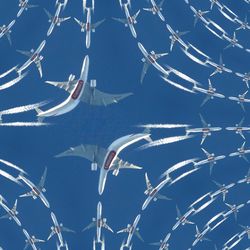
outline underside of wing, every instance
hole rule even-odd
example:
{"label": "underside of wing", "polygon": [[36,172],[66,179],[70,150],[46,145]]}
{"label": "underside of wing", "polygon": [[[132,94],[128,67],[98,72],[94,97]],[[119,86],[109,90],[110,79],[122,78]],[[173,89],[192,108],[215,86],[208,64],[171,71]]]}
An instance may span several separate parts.
{"label": "underside of wing", "polygon": [[137,166],[126,161],[124,161],[120,159],[117,157],[115,161],[112,166],[112,169],[117,169],[115,168],[124,169],[142,169],[142,167]]}
{"label": "underside of wing", "polygon": [[75,79],[74,81],[60,82],[51,81],[47,81],[45,82],[56,87],[61,88],[65,90],[70,93],[71,93],[75,86],[77,82]]}
{"label": "underside of wing", "polygon": [[98,165],[101,164],[104,158],[107,153],[107,150],[96,145],[78,145],[80,146],[72,147],[66,151],[57,155],[56,156],[56,157],[75,156],[82,157],[92,162],[94,162],[98,164]]}
{"label": "underside of wing", "polygon": [[117,103],[123,99],[131,95],[132,95],[132,93],[116,94],[111,94],[102,92],[97,89],[92,87],[88,84],[85,87],[83,97],[82,95],[81,101],[82,101],[90,105],[101,106],[107,106],[111,104]]}

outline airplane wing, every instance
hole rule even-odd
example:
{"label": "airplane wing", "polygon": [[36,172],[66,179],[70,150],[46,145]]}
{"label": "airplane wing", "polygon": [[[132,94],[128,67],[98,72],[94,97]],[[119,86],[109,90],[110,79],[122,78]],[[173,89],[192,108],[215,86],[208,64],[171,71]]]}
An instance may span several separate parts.
{"label": "airplane wing", "polygon": [[13,207],[12,210],[14,213],[17,211],[17,201],[19,200],[16,199]]}
{"label": "airplane wing", "polygon": [[103,227],[113,233],[113,230],[109,227],[107,223],[104,223]]}
{"label": "airplane wing", "polygon": [[53,19],[53,15],[46,9],[44,7],[44,10],[50,21],[51,20]]}
{"label": "airplane wing", "polygon": [[90,105],[101,106],[107,106],[111,104],[117,103],[127,97],[131,95],[132,95],[132,93],[116,94],[111,94],[103,92],[95,88],[91,87],[89,83],[87,84],[86,84],[84,89],[84,93],[81,98],[81,102],[82,101]]}
{"label": "airplane wing", "polygon": [[158,4],[158,8],[162,8],[163,5],[165,0],[163,0]]}
{"label": "airplane wing", "polygon": [[135,234],[143,243],[144,241],[141,235],[137,229],[135,232]]}
{"label": "airplane wing", "polygon": [[18,52],[28,57],[30,57],[34,54],[33,53],[29,51],[19,50],[15,50]]}
{"label": "airplane wing", "polygon": [[10,217],[10,215],[8,214],[6,214],[2,216],[1,215],[0,219],[9,219]]}
{"label": "airplane wing", "polygon": [[179,209],[177,205],[176,207],[177,217],[178,219],[182,217],[180,210]]}
{"label": "airplane wing", "polygon": [[147,189],[148,190],[152,190],[152,188],[153,188],[149,179],[147,173],[145,173],[145,178]]}
{"label": "airplane wing", "polygon": [[127,228],[123,229],[122,229],[118,231],[117,230],[117,234],[122,233],[128,233],[129,231],[129,229]]}
{"label": "airplane wing", "polygon": [[154,196],[158,199],[165,200],[171,200],[171,199],[164,195],[162,195],[158,193]]}
{"label": "airplane wing", "polygon": [[208,127],[208,124],[207,123],[201,114],[199,115],[200,117],[201,122],[203,126],[204,127]]}
{"label": "airplane wing", "polygon": [[94,221],[92,222],[81,231],[83,232],[92,228],[96,226],[96,222]]}
{"label": "airplane wing", "polygon": [[77,80],[72,80],[74,81],[60,82],[50,81],[46,81],[46,83],[50,84],[59,88],[61,88],[65,90],[70,93],[71,93],[77,83]]}
{"label": "airplane wing", "polygon": [[137,166],[126,161],[124,161],[118,157],[117,157],[114,162],[111,168],[111,170],[118,168],[121,169],[142,169],[142,167]]}
{"label": "airplane wing", "polygon": [[205,105],[210,99],[210,97],[211,96],[207,95],[201,104],[201,107]]}
{"label": "airplane wing", "polygon": [[207,137],[209,135],[207,133],[203,133],[202,138],[200,145],[202,145]]}
{"label": "airplane wing", "polygon": [[76,21],[84,30],[86,26],[86,25],[87,24],[82,22],[76,18],[73,19]]}
{"label": "airplane wing", "polygon": [[25,197],[29,197],[33,196],[32,192],[31,191],[24,194],[18,196],[22,198]]}
{"label": "airplane wing", "polygon": [[119,18],[115,18],[113,17],[112,19],[122,23],[124,24],[128,24],[128,20],[126,19]]}
{"label": "airplane wing", "polygon": [[143,66],[143,67],[141,75],[140,82],[142,83],[147,72],[150,65],[148,62],[145,62]]}
{"label": "airplane wing", "polygon": [[38,187],[42,190],[44,187],[46,179],[47,173],[47,168],[46,166],[43,174],[38,185]]}
{"label": "airplane wing", "polygon": [[61,23],[70,19],[72,17],[66,17],[62,18],[59,18],[59,23]]}
{"label": "airplane wing", "polygon": [[95,29],[102,24],[105,20],[106,19],[102,19],[102,20],[97,22],[93,24],[91,24],[91,29]]}
{"label": "airplane wing", "polygon": [[62,231],[71,233],[75,233],[75,231],[63,226],[61,228]]}
{"label": "airplane wing", "polygon": [[6,34],[6,36],[10,45],[12,45],[12,42],[9,30]]}
{"label": "airplane wing", "polygon": [[98,164],[99,165],[101,165],[104,158],[107,153],[107,150],[101,147],[94,145],[80,145],[76,147],[72,147],[68,150],[60,154],[56,155],[56,157],[73,156],[77,156],[82,157],[92,162],[94,162]]}

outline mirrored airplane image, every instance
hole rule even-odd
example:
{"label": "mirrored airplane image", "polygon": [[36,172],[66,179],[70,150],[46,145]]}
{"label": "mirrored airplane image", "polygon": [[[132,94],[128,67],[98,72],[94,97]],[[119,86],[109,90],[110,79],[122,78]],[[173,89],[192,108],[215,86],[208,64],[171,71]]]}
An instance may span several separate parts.
{"label": "mirrored airplane image", "polygon": [[130,134],[119,138],[112,142],[107,149],[94,145],[81,145],[76,147],[72,147],[68,150],[60,154],[56,155],[56,157],[73,156],[77,156],[82,157],[92,162],[91,167],[91,171],[96,171],[98,167],[100,167],[100,171],[98,187],[98,191],[100,195],[103,193],[106,184],[107,176],[110,171],[113,171],[113,175],[118,176],[120,169],[140,169],[142,168],[132,164],[124,161],[118,157],[119,153],[127,147],[141,140],[151,141],[150,134],[147,129],[145,132],[136,134]]}

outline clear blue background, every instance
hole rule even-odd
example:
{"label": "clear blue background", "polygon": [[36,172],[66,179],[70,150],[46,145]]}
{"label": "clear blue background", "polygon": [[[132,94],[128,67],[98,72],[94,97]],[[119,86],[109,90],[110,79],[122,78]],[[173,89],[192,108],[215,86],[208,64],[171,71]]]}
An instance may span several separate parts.
{"label": "clear blue background", "polygon": [[[104,194],[99,198],[97,187],[99,172],[90,172],[90,162],[80,158],[73,157],[56,159],[54,155],[79,144],[97,144],[101,146],[107,146],[118,137],[131,133],[140,132],[134,125],[149,123],[185,123],[200,127],[199,113],[203,114],[204,118],[213,125],[224,127],[234,125],[245,115],[246,119],[246,125],[250,123],[247,104],[245,114],[241,110],[240,106],[227,100],[215,100],[200,108],[204,96],[185,93],[167,84],[159,77],[159,73],[151,67],[142,86],[139,82],[142,66],[141,59],[142,55],[137,46],[137,41],[142,42],[146,49],[158,52],[169,52],[170,40],[165,25],[159,18],[141,10],[136,27],[138,40],[134,39],[128,30],[123,25],[112,20],[111,17],[124,17],[118,1],[104,1],[96,0],[96,5],[93,22],[106,18],[106,22],[92,34],[92,41],[90,50],[85,49],[85,34],[80,33],[80,28],[72,19],[57,27],[48,39],[46,35],[49,24],[43,8],[48,9],[51,13],[55,12],[54,1],[33,1],[29,2],[41,6],[23,13],[14,26],[11,33],[13,44],[10,48],[6,38],[0,39],[0,73],[17,64],[21,65],[27,58],[17,53],[16,49],[29,50],[38,46],[43,39],[47,39],[47,43],[42,53],[44,60],[42,61],[44,78],[40,79],[34,64],[30,67],[28,76],[15,86],[0,93],[0,109],[32,103],[52,98],[51,106],[61,102],[69,95],[65,92],[45,83],[45,80],[66,80],[70,73],[79,74],[84,56],[88,54],[90,58],[90,79],[97,79],[97,88],[103,91],[113,93],[133,92],[135,94],[116,105],[105,107],[92,107],[82,103],[73,111],[65,115],[47,120],[55,125],[41,128],[1,128],[0,158],[8,160],[24,168],[34,182],[38,182],[46,165],[49,169],[46,183],[47,197],[51,204],[51,208],[64,225],[75,230],[77,234],[64,234],[71,250],[91,249],[95,229],[81,233],[82,228],[87,225],[96,214],[96,206],[99,200],[103,203],[103,213],[108,219],[108,224],[116,231],[131,223],[140,211],[145,197],[143,193],[145,189],[144,172],[147,171],[153,185],[158,184],[160,174],[173,164],[192,157],[204,157],[200,147],[200,136],[184,142],[138,151],[135,145],[128,148],[120,155],[123,159],[143,167],[142,171],[121,171],[118,177],[109,176]],[[160,201],[151,204],[143,213],[139,228],[145,244],[134,238],[134,249],[155,249],[147,243],[158,241],[168,233],[175,222],[176,214],[175,207],[177,203],[182,213],[198,197],[217,188],[211,180],[223,183],[234,182],[244,177],[248,170],[249,164],[238,158],[227,158],[216,165],[211,178],[207,166],[170,188],[163,189],[162,193],[172,198],[172,201]],[[192,31],[182,39],[190,42],[209,55],[214,61],[218,62],[219,54],[223,52],[224,63],[235,72],[249,72],[249,53],[235,48],[222,51],[227,43],[215,37],[199,22],[194,29],[193,24],[193,15],[187,4],[183,1],[166,0],[163,13],[167,22],[175,29]],[[48,237],[51,225],[50,212],[39,200],[19,199],[18,210],[23,226],[32,234],[43,239]],[[168,64],[188,75],[207,86],[207,79],[214,69],[200,66],[187,58],[177,45],[168,56],[159,60],[162,65]],[[236,223],[232,216],[219,228],[207,236],[219,247],[241,229],[238,224],[249,225],[249,206],[241,210]],[[233,133],[224,130],[207,139],[204,146],[208,151],[227,155],[242,144],[242,139]],[[0,221],[0,244],[4,249],[19,250],[24,247],[24,235],[14,222]],[[217,74],[212,80],[215,87],[227,96],[236,95],[245,91],[245,84],[233,74]],[[171,248],[180,250],[189,248],[194,240],[195,227],[186,225],[177,229],[172,235],[170,242]],[[215,214],[226,209],[220,197],[215,203],[192,219],[201,228]],[[20,187],[1,178],[0,191],[8,200],[10,207],[17,196],[27,191],[26,187]],[[9,23],[15,17],[18,10],[18,1],[1,1],[0,16],[1,24]],[[226,201],[233,204],[245,202],[249,199],[249,186],[241,185],[230,191]],[[237,26],[224,18],[215,7],[208,16],[220,24],[232,36],[234,30]],[[71,0],[62,15],[83,18],[81,1]],[[118,249],[125,235],[117,235],[105,231],[106,249]],[[242,0],[224,2],[243,19],[250,7]],[[152,130],[152,138],[156,139],[185,133],[183,129],[169,130]],[[35,111],[26,114],[4,117],[4,121],[35,121]],[[250,48],[249,39],[249,31],[238,31],[238,38],[246,48]],[[147,6],[147,1],[133,1],[131,14]],[[201,1],[192,1],[192,5],[203,10],[209,9],[210,5],[208,0]],[[55,249],[55,237],[40,247],[43,249]],[[196,249],[213,249],[213,243],[205,242],[197,245]],[[249,244],[246,238],[235,249],[245,249]]]}

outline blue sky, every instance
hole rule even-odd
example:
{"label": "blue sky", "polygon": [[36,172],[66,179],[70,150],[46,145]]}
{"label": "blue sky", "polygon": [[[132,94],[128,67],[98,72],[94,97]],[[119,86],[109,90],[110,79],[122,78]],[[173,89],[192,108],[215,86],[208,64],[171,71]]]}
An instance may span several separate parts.
{"label": "blue sky", "polygon": [[[66,226],[75,230],[76,234],[64,234],[71,250],[83,248],[91,250],[95,229],[81,233],[82,228],[87,225],[96,214],[96,206],[99,200],[103,203],[104,216],[108,218],[108,224],[116,231],[131,223],[138,213],[142,214],[140,225],[140,232],[146,243],[141,243],[138,239],[134,239],[134,249],[153,249],[148,243],[158,241],[170,231],[175,222],[176,214],[175,207],[177,203],[182,212],[187,211],[188,206],[196,199],[207,192],[217,190],[212,180],[224,183],[236,182],[246,174],[250,165],[241,159],[228,157],[217,164],[211,177],[207,166],[173,186],[162,190],[162,193],[172,198],[172,201],[159,201],[152,204],[142,213],[140,209],[145,197],[143,193],[145,189],[144,173],[147,172],[153,185],[158,184],[160,174],[176,162],[195,157],[204,157],[200,147],[200,136],[178,143],[152,148],[142,151],[135,150],[137,145],[132,146],[123,151],[121,155],[123,159],[144,167],[141,171],[124,170],[118,177],[109,176],[104,194],[100,197],[97,192],[98,172],[90,172],[90,162],[81,158],[54,158],[55,155],[73,146],[81,144],[95,144],[105,147],[120,136],[142,131],[134,125],[149,123],[182,123],[200,126],[199,113],[212,125],[224,127],[235,125],[245,115],[245,125],[249,124],[248,105],[244,114],[240,106],[227,100],[214,100],[200,108],[204,96],[185,93],[165,83],[154,68],[150,67],[142,85],[140,81],[142,55],[137,46],[138,40],[148,49],[157,52],[169,52],[170,41],[166,26],[159,18],[141,10],[136,27],[138,38],[134,39],[127,28],[110,17],[124,17],[118,1],[104,1],[96,0],[93,22],[106,18],[105,22],[92,35],[91,49],[85,49],[85,34],[81,33],[78,25],[71,19],[55,29],[48,39],[46,35],[49,24],[43,8],[55,13],[54,1],[45,0],[41,2],[33,0],[30,4],[38,4],[40,8],[35,8],[23,13],[14,26],[11,33],[13,45],[10,47],[6,38],[0,39],[0,73],[17,64],[21,65],[26,58],[15,51],[18,49],[29,50],[38,46],[43,39],[48,40],[42,54],[45,58],[42,62],[44,76],[41,80],[34,65],[30,66],[28,76],[15,86],[1,92],[0,109],[22,105],[50,99],[52,106],[65,100],[68,94],[62,90],[46,84],[45,80],[66,80],[71,73],[79,75],[84,56],[89,54],[90,60],[89,79],[96,79],[98,89],[111,93],[133,92],[135,94],[117,104],[106,107],[92,107],[82,103],[70,113],[46,120],[55,125],[41,128],[9,128],[1,127],[0,157],[23,167],[34,182],[38,182],[46,165],[49,169],[46,184],[47,196],[51,204],[51,209]],[[191,31],[182,39],[193,44],[210,56],[217,63],[222,52],[224,63],[235,72],[248,72],[249,53],[234,47],[223,51],[227,43],[215,37],[199,22],[193,27],[193,15],[188,5],[183,0],[169,1],[164,4],[163,11],[166,21],[175,29],[182,31]],[[28,231],[43,239],[48,237],[51,224],[50,213],[39,200],[19,199],[18,210],[24,226]],[[200,66],[187,58],[177,45],[168,56],[159,60],[161,65],[170,65],[207,86],[207,80],[213,69]],[[237,224],[249,224],[249,206],[245,206],[240,212],[236,223],[232,216],[217,230],[206,236],[213,241],[198,244],[196,249],[213,249],[214,242],[220,247],[232,236],[242,230]],[[206,139],[204,146],[208,151],[227,155],[237,149],[243,142],[239,135],[223,130]],[[5,249],[18,250],[24,247],[24,237],[21,230],[13,222],[1,220],[0,225],[0,245]],[[212,82],[219,92],[228,96],[243,93],[246,89],[244,83],[234,75],[225,73],[214,76]],[[187,225],[179,228],[172,233],[170,244],[173,249],[189,249],[194,239],[195,227]],[[215,214],[226,209],[220,196],[215,203],[192,219],[201,228]],[[17,196],[28,190],[24,187],[19,187],[1,178],[1,192],[6,198],[11,206]],[[1,24],[9,23],[15,17],[18,10],[17,1],[2,1],[0,10]],[[238,185],[228,194],[227,203],[245,203],[249,198],[249,187],[245,185]],[[208,16],[220,24],[231,35],[237,26],[224,18],[215,7]],[[70,1],[62,16],[83,18],[81,1]],[[105,231],[106,249],[118,249],[125,236],[113,234]],[[243,0],[226,3],[242,20],[248,12],[249,7]],[[185,134],[184,129],[166,130],[152,130],[152,139]],[[35,120],[35,111],[24,114],[6,117],[6,121]],[[248,31],[238,31],[237,36],[245,48],[250,48]],[[147,5],[147,1],[133,1],[131,11],[132,15]],[[197,9],[206,10],[210,9],[210,1],[191,1]],[[41,249],[55,249],[55,238],[41,246]],[[245,237],[236,249],[244,249],[250,244]],[[246,134],[247,142],[250,134]]]}

